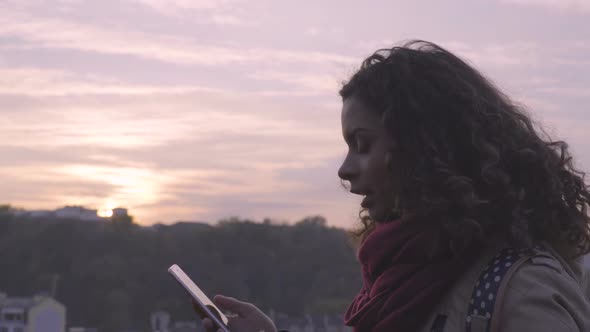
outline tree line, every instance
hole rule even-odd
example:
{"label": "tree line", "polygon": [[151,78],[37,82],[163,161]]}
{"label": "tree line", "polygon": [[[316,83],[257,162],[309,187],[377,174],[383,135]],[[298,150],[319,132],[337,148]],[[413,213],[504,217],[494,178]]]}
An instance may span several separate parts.
{"label": "tree line", "polygon": [[180,222],[172,225],[138,226],[131,217],[116,218],[109,222],[85,222],[77,220],[16,217],[6,209],[0,209],[0,290],[11,296],[31,296],[40,292],[54,293],[55,298],[66,306],[68,325],[94,327],[104,331],[114,331],[128,329],[149,329],[149,315],[156,310],[167,310],[175,320],[194,320],[189,298],[166,271],[171,264],[179,264],[208,295],[224,294],[252,302],[267,312],[272,310],[298,316],[308,313],[319,314],[342,313],[361,285],[360,274],[353,247],[345,230],[326,226],[326,220],[322,216],[307,217],[292,225],[274,223],[271,219],[260,222],[235,218],[220,221],[216,224]]}

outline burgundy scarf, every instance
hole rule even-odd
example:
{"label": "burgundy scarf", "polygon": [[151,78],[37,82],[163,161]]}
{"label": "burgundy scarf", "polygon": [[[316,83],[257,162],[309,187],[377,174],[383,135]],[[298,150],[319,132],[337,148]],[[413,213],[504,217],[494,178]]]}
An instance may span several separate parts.
{"label": "burgundy scarf", "polygon": [[360,292],[354,299],[345,314],[345,324],[354,327],[354,332],[410,332],[418,330],[455,280],[460,276],[477,255],[478,250],[469,250],[467,256],[454,258],[447,246],[440,246],[441,249],[436,249],[437,232],[431,227],[425,227],[410,219],[400,219],[392,222],[378,224],[371,234],[366,238],[358,252],[358,258],[362,266],[363,286]]}

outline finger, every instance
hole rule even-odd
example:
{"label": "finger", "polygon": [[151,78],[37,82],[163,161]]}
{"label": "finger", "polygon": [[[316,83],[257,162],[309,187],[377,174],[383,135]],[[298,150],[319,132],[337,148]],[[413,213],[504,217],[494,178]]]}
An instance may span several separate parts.
{"label": "finger", "polygon": [[206,313],[203,310],[196,302],[194,299],[190,299],[192,300],[192,305],[194,310],[201,319],[205,318],[206,317]]}
{"label": "finger", "polygon": [[215,331],[213,321],[209,318],[205,318],[202,320],[202,324],[204,328],[204,330],[210,332]]}
{"label": "finger", "polygon": [[215,304],[224,309],[230,311],[243,317],[247,316],[256,310],[255,306],[249,303],[240,301],[234,298],[217,295],[214,299]]}
{"label": "finger", "polygon": [[206,305],[206,306],[213,315],[215,315],[218,320],[222,321],[221,317],[221,313],[213,306],[209,305]]}

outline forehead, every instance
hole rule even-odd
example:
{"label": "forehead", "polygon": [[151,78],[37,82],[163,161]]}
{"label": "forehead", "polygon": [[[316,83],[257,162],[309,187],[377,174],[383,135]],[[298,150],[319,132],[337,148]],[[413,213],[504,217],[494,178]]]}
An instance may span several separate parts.
{"label": "forehead", "polygon": [[353,97],[350,97],[344,100],[341,117],[342,127],[343,132],[351,132],[358,128],[362,128],[376,131],[380,129],[380,125],[379,116],[367,106],[359,100]]}

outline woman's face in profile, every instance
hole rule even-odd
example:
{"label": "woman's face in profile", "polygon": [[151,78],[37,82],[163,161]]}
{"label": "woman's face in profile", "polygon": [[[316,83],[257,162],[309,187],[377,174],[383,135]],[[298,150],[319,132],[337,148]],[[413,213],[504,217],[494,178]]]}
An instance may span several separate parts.
{"label": "woman's face in profile", "polygon": [[371,110],[355,97],[351,97],[344,100],[341,117],[342,130],[345,141],[348,146],[348,153],[338,172],[339,178],[350,182],[350,189],[352,193],[365,196],[361,204],[363,208],[367,209],[372,220],[380,222],[388,221],[392,216],[392,210],[395,206],[397,187],[395,183],[392,170],[396,163],[391,152],[394,147],[391,135],[387,135],[378,113]]}

